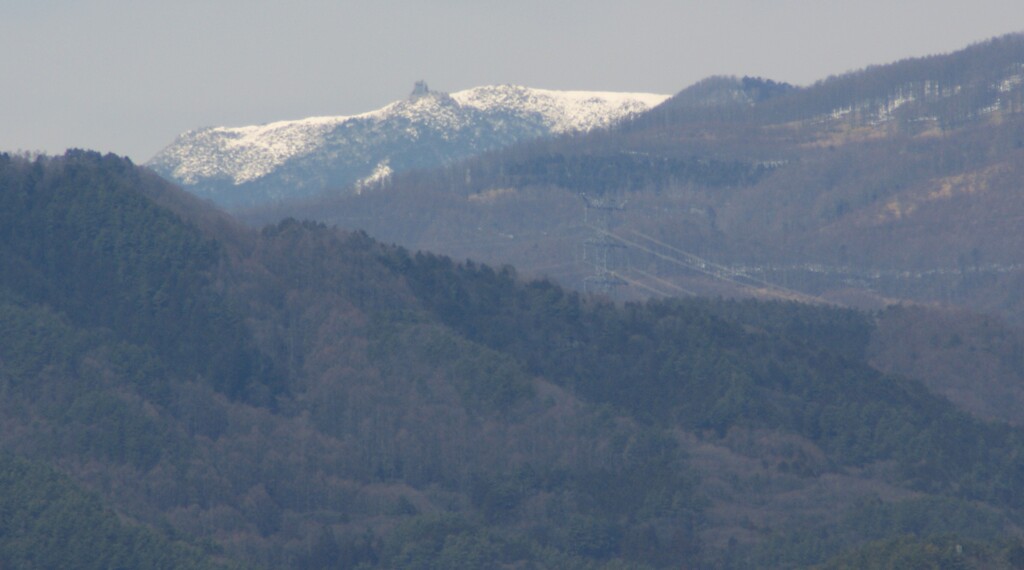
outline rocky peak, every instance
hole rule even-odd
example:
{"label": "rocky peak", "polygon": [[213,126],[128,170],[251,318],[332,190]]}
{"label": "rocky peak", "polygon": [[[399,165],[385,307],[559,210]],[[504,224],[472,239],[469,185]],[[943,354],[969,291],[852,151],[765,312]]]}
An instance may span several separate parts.
{"label": "rocky peak", "polygon": [[415,101],[421,98],[430,94],[430,91],[427,84],[425,80],[419,80],[414,83],[414,88],[409,97],[409,101]]}

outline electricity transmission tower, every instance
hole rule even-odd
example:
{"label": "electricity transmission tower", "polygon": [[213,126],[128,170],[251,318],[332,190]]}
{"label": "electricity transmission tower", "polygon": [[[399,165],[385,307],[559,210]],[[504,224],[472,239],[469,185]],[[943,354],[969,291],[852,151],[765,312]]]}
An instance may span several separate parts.
{"label": "electricity transmission tower", "polygon": [[580,197],[585,201],[584,225],[592,229],[592,236],[584,241],[583,259],[590,264],[594,273],[584,279],[584,291],[609,295],[615,288],[627,285],[627,282],[616,274],[615,269],[621,255],[615,253],[624,251],[626,246],[612,237],[613,217],[615,212],[624,210],[627,201],[620,196],[610,196],[592,197],[582,192]]}

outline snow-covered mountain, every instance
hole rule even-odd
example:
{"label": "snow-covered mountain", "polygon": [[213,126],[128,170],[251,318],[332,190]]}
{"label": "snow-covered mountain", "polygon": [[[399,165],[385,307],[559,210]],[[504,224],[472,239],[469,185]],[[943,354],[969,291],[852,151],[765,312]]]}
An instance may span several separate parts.
{"label": "snow-covered mountain", "polygon": [[630,115],[646,111],[667,99],[667,94],[555,91],[507,85],[479,87],[450,94],[431,91],[420,81],[409,98],[370,112],[353,116],[318,117],[253,126],[204,128],[184,133],[148,163],[151,168],[189,190],[230,209],[318,194],[325,190],[356,191],[384,180],[394,171],[438,166],[447,162],[535,138],[606,127]]}

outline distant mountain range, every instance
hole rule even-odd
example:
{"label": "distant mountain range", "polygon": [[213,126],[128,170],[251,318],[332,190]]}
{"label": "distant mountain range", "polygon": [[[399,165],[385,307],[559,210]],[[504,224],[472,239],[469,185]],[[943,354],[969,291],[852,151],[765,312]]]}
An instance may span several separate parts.
{"label": "distant mountain range", "polygon": [[[383,241],[535,271],[579,289],[605,269],[634,285],[619,290],[627,298],[678,294],[810,296],[872,308],[899,300],[954,303],[1024,322],[1024,301],[1017,292],[1024,281],[1024,202],[1018,192],[1024,173],[1024,35],[1013,34],[976,44],[954,53],[909,59],[834,76],[804,87],[753,77],[710,77],[672,96],[552,92],[510,86],[484,87],[447,95],[418,86],[409,99],[360,116],[311,119],[255,127],[205,129],[184,135],[150,164],[158,173],[260,225],[291,216],[362,229]],[[613,220],[613,236],[594,236],[593,217],[583,218],[581,194],[594,198],[611,192],[630,205]],[[595,269],[593,240],[617,239],[616,259]]]}
{"label": "distant mountain range", "polygon": [[425,82],[418,82],[409,98],[360,115],[318,117],[253,126],[203,128],[184,133],[147,164],[157,172],[194,193],[229,209],[316,195],[328,188],[353,193],[396,172],[417,168],[432,168],[459,159],[537,138],[590,130],[611,125],[622,119],[649,110],[669,97],[657,94],[543,90],[511,85],[479,87],[449,94],[429,90]]}
{"label": "distant mountain range", "polygon": [[[621,297],[634,298],[655,294],[766,295],[789,298],[808,294],[833,301],[875,307],[898,301],[955,303],[1024,322],[1024,226],[1024,198],[1019,191],[1024,179],[1024,35],[1014,34],[975,44],[957,52],[874,66],[800,87],[761,78],[713,77],[689,87],[655,108],[616,125],[574,137],[539,141],[458,161],[441,170],[395,173],[385,191],[323,198],[311,204],[292,203],[249,214],[249,223],[268,223],[286,216],[315,219],[349,228],[359,228],[384,241],[497,264],[508,263],[580,289],[605,269],[632,285],[616,289]],[[582,193],[592,199],[610,194],[626,205],[605,228],[600,207],[585,217]],[[592,247],[611,238],[617,244],[606,266]]]}

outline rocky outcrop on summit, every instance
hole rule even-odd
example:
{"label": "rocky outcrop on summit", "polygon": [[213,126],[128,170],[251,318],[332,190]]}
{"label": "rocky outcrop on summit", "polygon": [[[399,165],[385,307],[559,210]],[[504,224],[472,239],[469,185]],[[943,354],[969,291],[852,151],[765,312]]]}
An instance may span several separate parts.
{"label": "rocky outcrop on summit", "polygon": [[387,179],[382,173],[439,166],[447,162],[534,138],[606,127],[623,118],[650,109],[669,97],[663,94],[552,91],[515,86],[485,86],[449,94],[429,90],[425,82],[418,82],[412,96],[375,111],[353,116],[319,117],[254,126],[205,128],[186,132],[147,164],[159,174],[228,209],[249,207],[273,202],[316,195],[328,189],[354,193]]}

